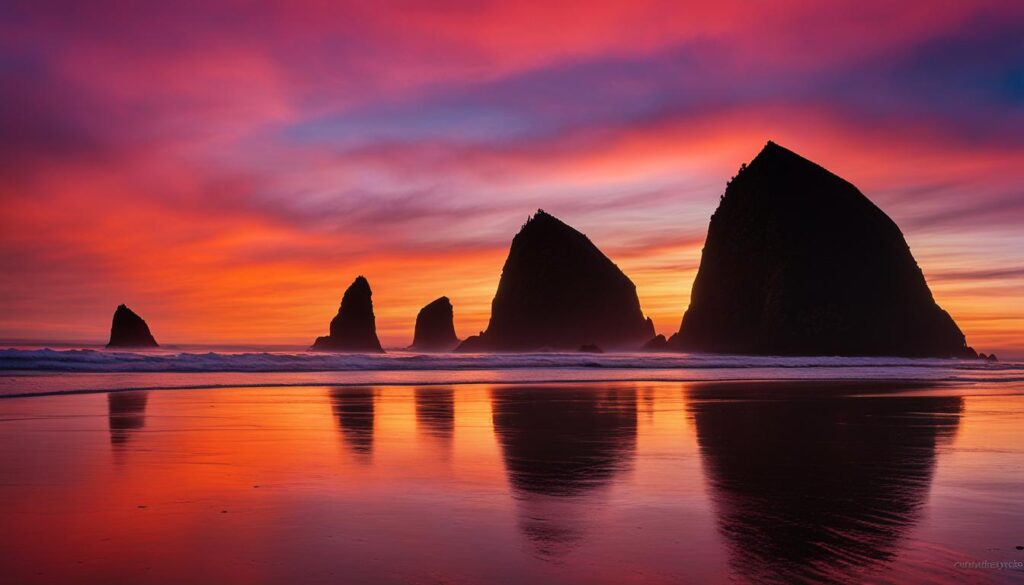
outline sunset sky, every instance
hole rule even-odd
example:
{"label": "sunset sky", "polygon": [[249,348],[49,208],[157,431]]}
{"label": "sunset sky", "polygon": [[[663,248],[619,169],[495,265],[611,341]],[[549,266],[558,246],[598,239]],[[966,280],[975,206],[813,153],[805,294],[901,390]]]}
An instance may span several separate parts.
{"label": "sunset sky", "polygon": [[125,302],[145,318],[160,343],[307,344],[326,332],[345,287],[360,273],[373,287],[379,335],[385,346],[408,345],[417,309],[442,294],[453,299],[457,331],[463,338],[484,328],[509,242],[529,214],[541,207],[585,233],[635,281],[643,307],[661,334],[679,329],[710,217],[729,178],[771,138],[853,182],[900,225],[936,296],[978,350],[1024,356],[1024,1],[907,1],[523,2],[323,2],[287,1],[63,2],[14,0],[0,7],[0,338],[105,342],[115,305]]}

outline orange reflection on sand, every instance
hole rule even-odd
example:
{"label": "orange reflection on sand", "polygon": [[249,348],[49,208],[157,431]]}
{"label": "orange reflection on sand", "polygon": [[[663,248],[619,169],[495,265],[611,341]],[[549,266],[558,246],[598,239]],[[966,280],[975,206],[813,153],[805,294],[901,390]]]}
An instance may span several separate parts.
{"label": "orange reflection on sand", "polygon": [[298,387],[133,392],[3,400],[4,420],[0,427],[0,460],[7,480],[0,484],[0,576],[17,583],[94,582],[214,583],[354,580],[362,582],[422,580],[426,575],[473,582],[499,579],[623,583],[645,574],[642,581],[676,581],[682,575],[709,583],[752,578],[890,574],[909,581],[926,575],[957,578],[951,559],[982,554],[1015,538],[1021,492],[1015,468],[1021,460],[1020,389],[1012,384],[973,393],[969,385],[845,382],[644,383]]}

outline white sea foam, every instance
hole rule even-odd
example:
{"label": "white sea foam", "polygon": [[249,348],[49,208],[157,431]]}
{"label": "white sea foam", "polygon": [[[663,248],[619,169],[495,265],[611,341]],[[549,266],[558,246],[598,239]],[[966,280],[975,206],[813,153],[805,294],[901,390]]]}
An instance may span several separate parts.
{"label": "white sea foam", "polygon": [[435,384],[636,381],[785,380],[905,380],[1000,383],[1024,381],[1024,364],[1013,362],[990,363],[974,360],[884,358],[781,357],[693,354],[634,354],[537,353],[519,354],[419,354],[400,352],[378,355],[299,352],[176,352],[167,350],[136,352],[92,350],[0,349],[0,397],[139,389],[174,389],[252,386],[275,387],[321,385],[412,385]]}
{"label": "white sea foam", "polygon": [[99,351],[95,350],[0,349],[0,370],[68,372],[320,372],[375,371],[487,370],[554,368],[587,369],[591,368],[660,370],[673,369],[819,368],[933,368],[989,372],[1022,369],[1019,363],[991,363],[968,360],[885,358],[743,356],[706,354],[639,354],[535,353],[513,354],[417,354],[413,353],[367,354],[339,354],[306,352],[196,353]]}

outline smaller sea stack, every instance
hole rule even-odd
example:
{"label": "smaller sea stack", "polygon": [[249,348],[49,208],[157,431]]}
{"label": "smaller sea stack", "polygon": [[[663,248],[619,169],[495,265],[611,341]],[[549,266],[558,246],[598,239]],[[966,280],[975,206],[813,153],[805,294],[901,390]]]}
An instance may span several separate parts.
{"label": "smaller sea stack", "polygon": [[316,339],[311,349],[318,351],[373,353],[383,353],[375,328],[375,319],[372,302],[372,292],[365,277],[359,275],[345,292],[337,314],[330,323],[330,334]]}
{"label": "smaller sea stack", "polygon": [[480,336],[467,339],[456,350],[462,352],[562,350],[571,352],[587,344],[610,350],[625,349],[635,350],[654,335],[653,323],[643,316],[634,283],[582,233],[542,210],[538,210],[513,238],[492,304],[491,317],[487,328]]}
{"label": "smaller sea stack", "polygon": [[657,334],[643,345],[642,350],[650,352],[664,352],[670,350],[670,346],[665,336],[661,334]]}
{"label": "smaller sea stack", "polygon": [[421,351],[449,351],[455,348],[459,342],[455,332],[453,320],[453,307],[448,297],[443,296],[422,307],[417,316],[415,326],[414,340],[410,349]]}
{"label": "smaller sea stack", "polygon": [[158,344],[152,335],[146,322],[123,303],[117,307],[113,316],[110,338],[106,348],[151,348],[158,347]]}

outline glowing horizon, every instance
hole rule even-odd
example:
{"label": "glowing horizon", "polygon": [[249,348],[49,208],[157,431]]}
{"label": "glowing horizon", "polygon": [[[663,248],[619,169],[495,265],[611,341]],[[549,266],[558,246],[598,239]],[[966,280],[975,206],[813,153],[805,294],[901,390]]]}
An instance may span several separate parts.
{"label": "glowing horizon", "polygon": [[355,3],[277,2],[109,6],[56,2],[24,3],[3,8],[0,198],[0,240],[4,277],[0,285],[0,339],[106,340],[114,307],[124,302],[146,320],[160,344],[309,344],[327,330],[345,288],[361,273],[372,285],[379,337],[386,348],[408,345],[417,310],[442,294],[453,300],[457,333],[463,338],[484,329],[509,242],[527,216],[541,207],[584,233],[631,278],[659,333],[674,333],[685,310],[709,219],[729,178],[771,138],[853,183],[899,224],[939,304],[950,312],[977,351],[1024,356],[1024,46],[1019,42],[1024,6],[1013,2],[846,2],[817,6],[785,1],[769,5],[723,2],[693,8],[670,2],[520,3],[496,1],[387,8]]}

